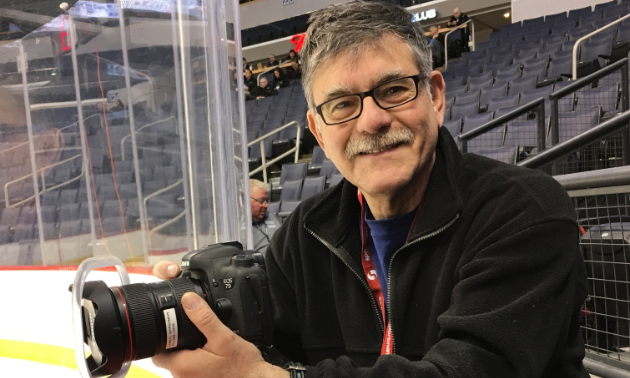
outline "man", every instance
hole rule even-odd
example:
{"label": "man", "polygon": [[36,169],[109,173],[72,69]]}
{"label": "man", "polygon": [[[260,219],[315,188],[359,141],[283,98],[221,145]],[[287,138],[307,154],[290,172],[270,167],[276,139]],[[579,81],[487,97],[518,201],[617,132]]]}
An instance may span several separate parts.
{"label": "man", "polygon": [[[456,48],[461,50],[454,53],[457,56],[461,56],[461,51],[469,51],[468,40],[469,42],[469,27],[467,26],[462,28],[460,32],[460,39],[456,39],[453,35],[453,42],[449,41],[449,48],[454,48],[456,47],[451,47],[451,43],[455,44],[456,41],[460,41],[461,45]],[[469,17],[461,12],[459,8],[454,8],[453,15],[447,24],[449,26],[454,27],[459,26],[470,20]]]}
{"label": "man", "polygon": [[256,82],[256,78],[254,78],[251,70],[249,69],[245,69],[244,72],[244,88],[246,96],[250,94],[249,92],[253,91],[256,87],[257,86]]}
{"label": "man", "polygon": [[268,66],[270,67],[277,66],[280,64],[275,55],[274,54],[270,54],[270,61]]}
{"label": "man", "polygon": [[[429,30],[430,30],[429,43],[432,52],[433,68],[434,69],[444,64],[444,55],[443,44],[440,40],[441,35],[440,34],[437,26],[431,26]],[[442,35],[442,40],[444,39]]]}
{"label": "man", "polygon": [[302,77],[302,71],[299,65],[299,60],[297,57],[293,57],[291,61],[291,65],[286,69],[286,75],[290,80],[294,80],[299,79]]}
{"label": "man", "polygon": [[[582,365],[584,348],[580,333],[580,307],[587,294],[585,271],[578,247],[579,233],[571,201],[556,181],[541,172],[512,166],[472,154],[461,155],[447,130],[441,127],[445,109],[444,82],[440,73],[432,70],[428,43],[419,26],[411,22],[411,15],[401,7],[379,2],[352,2],[328,7],[313,13],[302,52],[309,127],[326,153],[346,179],[340,185],[305,200],[284,223],[268,247],[266,264],[275,320],[274,346],[289,359],[306,365],[306,377],[499,377],[589,377]],[[183,377],[206,377],[209,370],[216,377],[290,377],[287,372],[264,362],[255,347],[230,333],[200,297],[187,293],[181,301],[189,317],[209,338],[203,349],[153,357],[155,363]],[[159,263],[154,270],[160,277],[172,277],[179,269],[171,263]]]}
{"label": "man", "polygon": [[252,216],[254,248],[256,251],[264,253],[269,245],[271,239],[275,233],[281,226],[280,220],[273,214],[267,213],[269,200],[269,185],[254,179],[250,179],[250,197]]}
{"label": "man", "polygon": [[268,85],[268,80],[263,76],[260,80],[260,84],[253,89],[247,99],[251,100],[255,99],[259,99],[267,97],[271,97],[277,94],[277,92],[275,89]]}

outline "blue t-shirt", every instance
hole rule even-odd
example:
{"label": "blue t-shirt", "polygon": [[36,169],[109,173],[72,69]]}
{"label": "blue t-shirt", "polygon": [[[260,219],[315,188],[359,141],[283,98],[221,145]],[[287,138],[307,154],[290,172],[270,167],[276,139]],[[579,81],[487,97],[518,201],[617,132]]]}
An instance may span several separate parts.
{"label": "blue t-shirt", "polygon": [[368,231],[368,241],[371,255],[386,305],[388,302],[387,293],[388,283],[388,275],[391,259],[394,253],[404,245],[413,222],[416,213],[416,209],[404,215],[390,219],[378,220],[374,220],[366,203],[366,210],[365,214]]}

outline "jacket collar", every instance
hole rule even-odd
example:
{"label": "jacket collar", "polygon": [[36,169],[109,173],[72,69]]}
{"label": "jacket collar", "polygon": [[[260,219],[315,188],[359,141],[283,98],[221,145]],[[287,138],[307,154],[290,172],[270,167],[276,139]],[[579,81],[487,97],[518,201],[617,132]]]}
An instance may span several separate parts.
{"label": "jacket collar", "polygon": [[[415,239],[434,232],[452,221],[463,208],[463,201],[456,183],[456,177],[461,164],[461,155],[451,135],[444,127],[440,127],[436,149],[436,160],[430,176],[425,195],[423,204],[409,239],[410,243]],[[337,248],[349,233],[358,230],[360,207],[357,197],[357,187],[344,179],[341,184],[320,199],[305,215],[304,227]]]}

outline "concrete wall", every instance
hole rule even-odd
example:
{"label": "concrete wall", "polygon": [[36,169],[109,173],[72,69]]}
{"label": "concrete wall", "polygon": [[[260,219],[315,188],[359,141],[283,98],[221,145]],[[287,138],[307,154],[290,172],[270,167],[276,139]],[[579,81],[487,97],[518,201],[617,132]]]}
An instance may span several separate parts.
{"label": "concrete wall", "polygon": [[304,14],[320,9],[332,4],[339,4],[348,2],[352,0],[259,0],[250,3],[246,3],[240,6],[241,22],[241,28],[246,29],[260,25],[268,24],[277,21]]}
{"label": "concrete wall", "polygon": [[[319,9],[331,4],[338,4],[347,2],[350,0],[294,0],[294,4],[285,6],[282,5],[283,0],[258,0],[260,1],[245,4],[240,7],[242,30],[255,26],[280,20]],[[451,17],[453,9],[457,7],[470,16],[500,8],[509,7],[510,3],[505,0],[471,0],[464,2],[460,0],[437,0],[406,8],[412,13],[418,13],[430,9],[437,9],[437,18],[422,22],[427,27],[439,23],[443,25]],[[295,46],[289,42],[290,37],[243,48],[243,55],[250,62],[268,58],[270,54],[285,54]]]}
{"label": "concrete wall", "polygon": [[595,4],[607,2],[611,0],[555,0],[551,1],[547,0],[512,0],[512,18],[513,22],[518,22],[527,19],[536,18],[542,16],[554,14],[574,9],[583,8],[587,6],[594,6]]}

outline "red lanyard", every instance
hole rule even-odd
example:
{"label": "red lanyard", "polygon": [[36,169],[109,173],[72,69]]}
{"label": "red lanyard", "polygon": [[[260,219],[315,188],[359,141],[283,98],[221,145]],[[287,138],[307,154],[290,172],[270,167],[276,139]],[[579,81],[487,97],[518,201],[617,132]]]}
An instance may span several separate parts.
{"label": "red lanyard", "polygon": [[[358,199],[361,205],[361,220],[362,242],[362,263],[364,272],[370,289],[381,311],[383,320],[386,318],[386,306],[382,290],[371,255],[369,245],[367,242],[367,225],[365,221],[365,210],[363,204],[363,197],[359,188],[358,190]],[[381,355],[387,355],[392,354],[393,336],[390,325],[392,319],[390,319],[385,329],[381,351]],[[407,238],[406,242],[410,235],[418,215],[421,206],[419,206],[413,219]]]}

